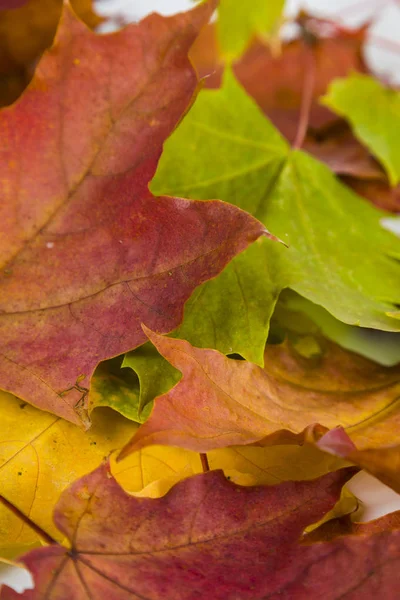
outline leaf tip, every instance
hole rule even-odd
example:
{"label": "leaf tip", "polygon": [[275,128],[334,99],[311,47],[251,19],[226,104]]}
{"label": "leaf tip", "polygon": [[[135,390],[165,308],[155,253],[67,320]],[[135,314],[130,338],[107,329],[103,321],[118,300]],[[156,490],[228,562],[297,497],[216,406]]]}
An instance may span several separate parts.
{"label": "leaf tip", "polygon": [[141,327],[144,333],[149,340],[155,345],[156,345],[156,341],[161,337],[160,334],[157,333],[149,328],[143,323],[141,323]]}
{"label": "leaf tip", "polygon": [[346,432],[343,427],[339,426],[326,432],[316,443],[316,446],[320,449],[330,454],[344,458],[345,458],[353,452],[357,450],[356,446]]}
{"label": "leaf tip", "polygon": [[265,228],[261,234],[261,237],[266,237],[271,240],[282,244],[286,247],[288,248],[289,246],[288,244],[270,232],[266,229]]}

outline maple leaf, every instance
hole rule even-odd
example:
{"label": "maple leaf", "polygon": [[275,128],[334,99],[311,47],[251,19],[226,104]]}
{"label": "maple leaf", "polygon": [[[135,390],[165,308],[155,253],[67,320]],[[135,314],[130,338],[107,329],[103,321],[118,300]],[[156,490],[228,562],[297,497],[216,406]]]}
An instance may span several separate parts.
{"label": "maple leaf", "polygon": [[96,369],[92,378],[89,396],[89,405],[88,407],[90,414],[95,408],[103,406],[110,407],[129,419],[138,422],[146,421],[150,411],[150,406],[146,407],[140,405],[140,398],[141,394],[140,390],[138,376],[128,369],[122,369],[120,365],[121,359],[119,357],[101,363]]}
{"label": "maple leaf", "polygon": [[[333,505],[339,497],[342,486],[351,475],[351,470],[340,471],[310,482],[287,483],[271,487],[240,487],[226,480],[221,471],[199,475],[177,484],[161,499],[132,498],[119,487],[105,465],[76,482],[62,495],[54,512],[55,523],[71,544],[71,549],[55,546],[33,551],[19,560],[32,571],[35,582],[35,592],[26,592],[20,598],[33,599],[46,595],[50,599],[80,599],[88,596],[115,598],[175,598],[181,600],[197,597],[226,600],[236,598],[261,599],[267,594],[296,593],[296,598],[309,598],[307,587],[322,581],[325,586],[333,586],[336,569],[343,566],[349,543],[341,541],[326,545],[302,546],[297,541],[307,525],[321,518]],[[334,588],[337,598],[355,583],[344,576]],[[357,561],[359,584],[368,572],[363,553]],[[386,546],[376,566],[396,555],[396,551]],[[7,600],[15,598],[14,592],[6,589],[1,598]],[[387,587],[395,572],[389,571],[383,584]],[[353,540],[354,551],[357,557],[360,548]],[[318,562],[318,569],[311,568]]]}
{"label": "maple leaf", "polygon": [[[390,182],[393,186],[399,183],[400,177],[400,156],[399,147],[400,125],[400,92],[383,86],[379,81],[363,74],[354,73],[346,78],[337,79],[330,84],[327,94],[320,101],[340,115],[346,117],[351,124],[355,134],[383,164],[387,172]],[[368,98],[368,102],[360,102],[360,98]]]}
{"label": "maple leaf", "polygon": [[400,212],[400,185],[393,188],[387,182],[373,181],[365,181],[358,179],[345,177],[344,181],[358,193],[380,208],[387,211],[391,211],[396,213]]}
{"label": "maple leaf", "polygon": [[377,162],[353,135],[351,130],[341,122],[330,128],[325,134],[312,135],[308,135],[305,140],[303,145],[303,149],[317,158],[324,163],[335,173],[339,175],[369,181],[385,182],[386,178],[385,173]]}
{"label": "maple leaf", "polygon": [[[266,266],[263,260],[262,245],[270,243],[266,238],[258,241],[231,262],[218,277],[197,288],[185,306],[183,323],[172,333],[173,337],[185,339],[198,346],[218,348],[222,353],[229,354],[235,352],[252,362],[261,366],[264,364],[264,348],[269,329],[269,324],[280,290],[278,283],[279,275],[272,262]],[[155,397],[168,391],[180,378],[180,373],[169,364],[155,349],[150,342],[125,355],[123,366],[134,370],[140,380],[140,396],[136,405],[140,422],[146,420],[150,404]],[[226,289],[230,291],[235,300],[227,306]],[[272,276],[267,278],[267,267]],[[251,294],[246,292],[251,289]]]}
{"label": "maple leaf", "polygon": [[[112,451],[121,448],[135,432],[136,425],[110,410],[95,410],[91,432],[85,433],[76,426],[53,415],[36,409],[8,394],[0,391],[0,478],[1,482],[0,493],[10,501],[26,515],[51,534],[57,537],[57,531],[54,527],[51,518],[52,509],[62,490],[75,480],[98,466],[99,462]],[[0,554],[14,557],[21,552],[20,548],[38,542],[37,535],[14,515],[0,504]]]}
{"label": "maple leaf", "polygon": [[154,174],[163,143],[190,102],[198,80],[187,58],[187,49],[213,9],[211,4],[167,19],[156,15],[108,36],[95,36],[66,7],[54,47],[41,60],[29,89],[18,102],[0,113],[0,128],[2,140],[2,222],[4,226],[1,242],[0,386],[37,406],[77,423],[88,425],[87,392],[94,367],[102,360],[125,352],[143,343],[145,337],[139,325],[142,320],[158,331],[171,331],[182,319],[183,304],[197,285],[218,274],[228,261],[266,231],[261,224],[244,212],[218,201],[203,203],[174,198],[153,198],[146,185]]}
{"label": "maple leaf", "polygon": [[[338,181],[324,165],[301,150],[290,151],[285,141],[265,118],[228,71],[222,89],[202,91],[192,109],[168,141],[151,188],[154,193],[175,193],[205,200],[216,196],[237,205],[253,214],[268,226],[276,235],[290,246],[288,250],[275,244],[264,244],[260,261],[264,262],[266,273],[262,273],[266,289],[290,287],[313,302],[321,305],[342,322],[397,332],[400,323],[389,316],[400,295],[399,263],[392,259],[399,256],[399,239],[381,228],[380,219],[387,214],[372,207]],[[254,296],[249,288],[242,291],[249,300]],[[235,300],[230,290],[225,290],[225,298]],[[369,257],[368,266],[363,259]]]}
{"label": "maple leaf", "polygon": [[270,337],[281,342],[287,337],[301,355],[301,348],[304,344],[304,340],[310,339],[316,347],[316,355],[322,352],[318,347],[318,339],[323,336],[336,343],[341,347],[361,355],[383,366],[396,366],[400,361],[400,337],[399,333],[386,332],[352,326],[348,325],[337,320],[323,308],[286,289],[280,297],[272,318]]}
{"label": "maple leaf", "polygon": [[149,342],[144,344],[134,351],[125,355],[123,362],[123,367],[132,369],[137,376],[139,381],[139,398],[136,405],[137,409],[138,421],[145,422],[149,416],[154,398],[169,391],[181,378],[181,373],[171,365],[168,361],[163,358],[152,344]]}
{"label": "maple leaf", "polygon": [[[353,71],[366,72],[367,67],[363,59],[362,52],[367,29],[365,26],[353,30],[342,27],[331,21],[316,18],[303,13],[299,18],[301,33],[300,38],[282,44],[280,52],[260,42],[253,44],[240,60],[235,63],[233,67],[237,79],[281,132],[290,142],[294,141],[297,132],[306,74],[313,69],[312,102],[309,125],[311,130],[320,130],[338,121],[338,116],[319,103],[319,97],[326,92],[329,84],[334,78],[346,76]],[[200,75],[208,76],[204,83],[208,87],[220,87],[223,64],[216,41],[217,34],[215,25],[211,24],[203,30],[191,51],[191,56]]]}
{"label": "maple leaf", "polygon": [[347,460],[355,464],[364,469],[395,491],[400,495],[400,474],[399,470],[400,460],[400,445],[394,445],[387,447],[367,448],[362,450],[358,450],[352,441],[341,427],[326,433],[315,443],[317,447],[324,451]]}
{"label": "maple leaf", "polygon": [[[270,301],[259,292],[257,285],[260,280],[251,269],[245,270],[250,250],[253,258],[257,257],[258,249],[256,244],[234,259],[218,278],[197,288],[185,307],[185,317],[183,323],[171,336],[184,339],[199,347],[217,348],[225,354],[232,354],[233,349],[250,362],[264,366],[264,341],[268,334],[271,315],[267,308],[274,308],[269,336],[282,342],[289,334],[291,343],[301,355],[307,342],[311,343],[310,353],[320,353],[318,340],[322,335],[346,349],[359,354],[384,366],[393,366],[400,362],[400,334],[350,326],[336,319],[325,309],[288,290],[283,291],[276,306],[274,297]],[[139,399],[132,405],[138,416],[135,420],[143,422],[147,419],[154,398],[170,390],[181,379],[181,373],[165,360],[150,342],[125,355],[123,366],[130,367],[137,374],[140,384]],[[238,293],[238,300],[233,307],[233,313],[226,314],[226,299],[222,290],[233,289],[233,275],[243,290],[246,286],[237,278],[241,274],[252,293],[250,297],[252,312],[249,305],[245,306],[246,297]],[[213,323],[220,323],[219,327],[208,327],[207,313]],[[264,315],[266,321],[257,327],[257,316]],[[253,308],[257,302],[264,303],[264,314],[261,306],[256,312]],[[262,266],[256,260],[248,264],[261,270]],[[239,272],[236,267],[238,258],[244,266]],[[262,353],[257,351],[262,348]]]}
{"label": "maple leaf", "polygon": [[397,442],[399,418],[396,402],[399,392],[400,367],[385,368],[325,341],[325,350],[321,357],[306,359],[287,343],[266,346],[264,369],[245,361],[231,360],[215,350],[194,348],[188,342],[158,335],[146,329],[148,337],[164,357],[183,373],[183,378],[173,389],[156,399],[149,419],[138,429],[133,438],[120,454],[121,458],[142,447],[152,444],[170,444],[202,452],[227,446],[260,442],[266,444],[303,443],[315,429],[309,426],[317,423],[328,429],[343,425],[359,449]]}
{"label": "maple leaf", "polygon": [[[304,149],[329,166],[335,173],[363,178],[382,180],[384,173],[365,147],[355,138],[344,121],[320,103],[320,96],[326,93],[331,81],[354,72],[369,72],[363,58],[364,45],[368,28],[348,29],[333,22],[302,14],[296,19],[300,25],[300,38],[283,44],[278,48],[270,48],[263,43],[254,43],[243,57],[232,66],[239,81],[281,132],[291,142],[295,142],[300,118],[300,110],[306,85],[312,98]],[[221,83],[221,74],[224,61],[220,55],[215,24],[210,24],[203,30],[190,51],[190,55],[201,75],[206,76],[205,87],[219,87]],[[373,193],[368,195],[373,200]],[[376,205],[386,208],[383,204]]]}
{"label": "maple leaf", "polygon": [[[79,428],[61,419],[40,411],[3,392],[0,396],[0,411],[2,418],[0,425],[0,463],[1,495],[11,502],[30,519],[60,542],[61,538],[51,519],[53,508],[60,494],[66,486],[98,465],[101,460],[111,452],[122,447],[134,433],[136,426],[110,411],[95,411],[91,432],[85,433]],[[223,469],[232,481],[245,485],[278,482],[291,479],[311,479],[344,466],[343,461],[307,445],[302,447],[256,448],[252,447],[223,449],[209,454],[210,467]],[[161,446],[153,446],[137,451],[120,464],[115,461],[115,452],[111,456],[111,470],[120,485],[130,493],[156,497],[165,494],[177,481],[203,471],[199,454],[181,449]],[[0,555],[13,559],[40,543],[40,539],[34,531],[0,503]],[[97,372],[93,378],[96,383]]]}
{"label": "maple leaf", "polygon": [[[269,446],[239,446],[217,449],[207,453],[207,462],[211,470],[221,469],[229,480],[241,485],[272,485],[286,481],[311,480],[349,465],[350,464],[331,450],[319,449],[317,444],[307,444],[302,446],[291,445]],[[122,461],[117,461],[117,453],[113,453],[110,459],[111,471],[113,475],[126,491],[137,496],[158,497],[164,495],[176,483],[195,474],[205,472],[199,453],[172,446],[151,445],[143,448],[131,454]]]}
{"label": "maple leaf", "polygon": [[[222,88],[203,91],[191,109],[199,85],[188,57],[189,48],[216,4],[168,19],[154,15],[111,36],[94,36],[65,8],[54,46],[42,58],[29,89],[16,104],[0,113],[2,175],[0,179],[0,385],[72,422],[38,410],[0,390],[0,555],[9,559],[21,554],[35,577],[36,588],[22,596],[27,599],[82,600],[89,597],[254,600],[282,598],[397,598],[400,514],[362,528],[339,516],[354,511],[357,500],[343,485],[355,470],[337,471],[346,465],[358,465],[400,493],[399,395],[400,371],[396,356],[399,335],[400,243],[388,230],[388,217],[348,190],[349,186],[384,209],[396,210],[398,198],[395,128],[398,95],[367,76],[348,74],[369,71],[361,58],[367,26],[353,32],[301,12],[296,20],[301,39],[281,45],[273,37],[270,49],[257,41],[225,76]],[[29,1],[14,12],[15,34],[0,12],[0,78],[15,96],[31,76],[39,54],[52,40],[62,0]],[[220,0],[218,29],[226,63],[237,57],[253,35],[268,33],[282,6],[281,0],[245,5],[237,0]],[[377,126],[365,106],[341,102],[358,90],[360,81],[387,110]],[[204,85],[220,86],[222,60],[209,36],[206,63],[198,71],[218,67]],[[151,189],[196,198],[154,197],[148,190],[165,141],[177,125]],[[98,22],[89,0],[75,0],[81,14],[92,27]],[[89,435],[73,423],[88,425],[92,409],[112,406],[130,421],[104,408],[95,412]],[[251,212],[290,246],[285,248],[243,209]],[[361,324],[380,340],[365,346]],[[338,347],[329,338],[374,359],[375,363]],[[3,587],[0,597],[15,600],[17,594]],[[31,23],[42,36],[26,35]],[[328,473],[321,480],[293,483]],[[109,463],[86,475],[108,456]],[[50,547],[28,551],[45,541]],[[209,468],[221,471],[194,475]]]}
{"label": "maple leaf", "polygon": [[[324,110],[329,106],[320,104],[320,96],[326,93],[331,81],[354,72],[367,72],[368,68],[363,59],[363,52],[368,26],[357,29],[346,29],[333,22],[319,19],[304,14],[297,18],[300,24],[300,38],[290,42],[284,42],[278,51],[260,43],[254,43],[246,54],[233,66],[236,77],[286,138],[293,143],[297,135],[300,118],[300,110],[306,86],[312,97],[309,120],[303,147],[308,152],[327,164],[336,174],[381,181],[384,177],[384,172],[362,144],[355,138],[344,120],[339,120],[331,110]],[[209,24],[201,33],[189,53],[201,75],[210,75],[205,80],[206,87],[219,87],[221,83],[221,72],[223,61],[219,52],[215,24]],[[368,185],[365,193],[359,191],[379,207],[395,211],[389,200],[375,200],[377,194],[376,185],[368,194]],[[353,180],[344,180],[353,187]]]}

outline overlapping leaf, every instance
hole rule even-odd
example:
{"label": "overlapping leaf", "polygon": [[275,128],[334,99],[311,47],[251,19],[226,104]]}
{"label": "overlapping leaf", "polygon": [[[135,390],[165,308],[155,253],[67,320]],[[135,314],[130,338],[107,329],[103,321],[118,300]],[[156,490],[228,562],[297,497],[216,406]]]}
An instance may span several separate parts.
{"label": "overlapping leaf", "polygon": [[[48,532],[57,535],[51,519],[53,508],[64,488],[75,480],[95,468],[112,451],[120,448],[135,431],[136,426],[112,411],[96,410],[94,414],[93,425],[89,433],[85,434],[81,429],[61,419],[32,407],[6,393],[0,392],[0,493],[27,516]],[[16,556],[21,553],[21,547],[37,543],[37,535],[0,504],[0,555]]]}
{"label": "overlapping leaf", "polygon": [[350,326],[337,320],[323,308],[288,290],[280,296],[279,302],[274,313],[271,325],[271,334],[281,341],[288,335],[294,340],[297,335],[302,345],[307,334],[318,338],[321,334],[342,347],[366,357],[384,366],[393,366],[400,363],[400,334]]}
{"label": "overlapping leaf", "polygon": [[[399,332],[400,241],[380,227],[387,214],[374,209],[335,178],[332,171],[375,204],[396,211],[398,188],[390,188],[382,167],[363,144],[385,165],[394,184],[397,176],[395,124],[380,133],[366,106],[342,105],[334,83],[328,98],[340,117],[318,102],[332,78],[367,69],[361,55],[366,28],[351,32],[301,12],[296,21],[301,36],[281,49],[256,42],[232,69],[255,103],[227,72],[222,89],[204,91],[172,137],[153,185],[153,190],[197,198],[193,202],[169,197],[154,198],[148,191],[164,143],[191,104],[197,81],[186,53],[214,6],[204,6],[168,20],[154,15],[111,36],[95,37],[65,8],[55,44],[40,63],[30,87],[20,101],[0,114],[2,176],[0,180],[0,386],[73,422],[87,425],[92,408],[109,405],[130,419],[145,422],[141,428],[106,409],[95,411],[90,433],[0,391],[0,556],[11,558],[22,552],[37,585],[22,598],[59,600],[147,598],[253,600],[288,598],[332,600],[381,597],[396,600],[400,549],[398,514],[361,528],[338,516],[354,510],[356,500],[342,486],[355,470],[337,471],[352,462],[400,492],[399,398],[400,366],[385,368],[330,343],[321,333],[361,352],[365,349],[354,325]],[[221,0],[218,27],[226,61],[238,57],[252,35],[266,32],[281,9],[282,0],[245,6],[236,0]],[[10,54],[12,94],[31,76],[34,60],[53,36],[58,0],[45,0],[40,24],[46,35],[26,37]],[[37,7],[28,0],[15,34],[35,25]],[[386,107],[389,95],[371,79],[353,74],[345,85],[368,81]],[[368,354],[390,365],[397,360],[369,345]],[[288,245],[276,244],[261,224],[239,209],[251,212]],[[206,69],[221,59],[210,42]],[[0,597],[9,600],[22,597],[3,587]],[[3,45],[14,39],[9,31],[0,42],[0,77]],[[52,546],[24,554],[43,539],[49,542]],[[225,471],[197,475],[208,461],[210,468]],[[218,70],[205,84],[220,85]],[[355,138],[342,116],[348,117],[361,142]],[[112,452],[108,463],[85,476]],[[318,481],[292,483],[329,473]],[[168,339],[151,330],[174,333]]]}
{"label": "overlapping leaf", "polygon": [[185,341],[160,336],[147,330],[147,334],[162,355],[183,373],[183,379],[170,391],[156,399],[152,413],[123,451],[122,456],[150,444],[170,444],[203,452],[225,446],[261,442],[265,444],[300,443],[315,436],[308,428],[316,423],[330,429],[342,425],[360,450],[384,444],[396,443],[400,416],[397,405],[400,382],[400,371],[398,367],[384,368],[362,357],[348,352],[326,341],[321,356],[304,358],[287,342],[280,345],[267,345],[264,369],[244,361],[235,361],[213,350],[195,348]]}
{"label": "overlapping leaf", "polygon": [[395,212],[395,213],[400,212],[400,185],[394,188],[390,186],[388,182],[380,181],[365,181],[358,179],[345,177],[344,181],[358,193],[383,210]]}
{"label": "overlapping leaf", "polygon": [[[264,346],[268,335],[270,320],[280,291],[279,276],[272,262],[266,266],[263,259],[269,240],[262,238],[231,262],[219,276],[196,289],[186,304],[183,323],[174,331],[173,336],[185,339],[198,346],[215,348],[226,354],[237,353],[254,363],[262,366],[264,361]],[[169,390],[180,378],[180,374],[148,343],[125,356],[123,366],[132,368],[140,379],[140,398],[138,406],[139,420],[145,420],[149,406],[155,397]],[[229,299],[229,310],[227,310],[228,289],[231,295]]]}
{"label": "overlapping leaf", "polygon": [[[348,119],[356,135],[382,163],[387,171],[390,182],[394,185],[398,184],[400,179],[400,149],[399,145],[400,129],[400,92],[383,86],[380,82],[373,78],[362,74],[353,74],[346,78],[336,80],[331,83],[327,95],[321,100],[324,104],[340,115]],[[360,98],[368,98],[367,102],[360,101]]]}
{"label": "overlapping leaf", "polygon": [[[12,503],[30,519],[61,542],[60,537],[51,520],[54,505],[65,487],[98,465],[112,451],[120,449],[134,433],[136,426],[111,411],[95,410],[93,424],[89,433],[85,433],[74,425],[25,404],[8,394],[2,393],[0,397],[0,409],[2,416],[0,427],[0,494]],[[310,479],[340,467],[344,462],[313,448],[283,447],[278,448],[231,448],[209,453],[210,468],[220,468],[235,481],[244,484],[274,483],[291,479]],[[175,448],[153,446],[137,451],[122,463],[116,463],[114,456],[111,462],[112,472],[122,486],[131,493],[158,496],[164,494],[177,481],[203,471],[198,453]],[[39,542],[37,535],[0,503],[0,556],[15,557]],[[94,388],[98,389],[106,379],[102,372],[99,383],[97,371],[94,377]]]}
{"label": "overlapping leaf", "polygon": [[[253,44],[247,53],[232,67],[239,81],[288,140],[294,142],[297,133],[300,117],[300,108],[306,83],[313,98],[306,135],[303,146],[307,151],[326,164],[336,173],[346,177],[346,182],[376,205],[387,210],[397,210],[399,202],[390,187],[386,185],[383,170],[366,149],[354,136],[344,120],[338,120],[334,113],[320,103],[320,97],[327,92],[329,84],[337,78],[342,78],[355,72],[369,71],[363,59],[364,44],[368,31],[366,27],[352,30],[341,27],[336,23],[324,21],[304,14],[296,20],[300,23],[300,39],[282,44],[280,51],[272,50],[263,44]],[[201,75],[210,75],[205,81],[206,87],[220,87],[223,60],[219,55],[214,23],[203,30],[191,50],[192,58]]]}
{"label": "overlapping leaf", "polygon": [[316,446],[321,450],[343,458],[361,467],[377,478],[400,495],[400,445],[393,445],[386,447],[367,448],[359,451],[343,429],[339,428],[328,432],[316,442]]}
{"label": "overlapping leaf", "polygon": [[[333,505],[350,473],[345,470],[311,482],[288,483],[272,487],[240,487],[226,480],[220,471],[199,475],[178,484],[164,497],[156,500],[131,497],[122,490],[104,466],[74,484],[62,496],[55,511],[55,523],[73,546],[71,550],[57,546],[37,550],[21,558],[23,562],[32,571],[36,585],[34,593],[27,592],[21,598],[32,599],[46,595],[50,599],[79,599],[87,595],[121,600],[131,598],[173,598],[185,600],[195,596],[225,600],[237,598],[257,599],[284,592],[297,598],[309,598],[307,590],[311,586],[336,590],[329,598],[341,598],[356,583],[361,584],[368,572],[368,560],[376,546],[377,540],[372,543],[366,559],[356,539],[323,545],[301,546],[297,541],[307,525],[321,518]],[[374,565],[378,570],[380,564],[397,556],[397,536],[393,533],[392,544],[379,544],[382,553]],[[343,568],[346,559],[348,569],[357,569],[355,581],[344,577],[337,583],[336,568]],[[394,580],[396,568],[393,563],[380,585],[385,591]],[[1,597],[5,600],[15,598],[14,592],[7,590]],[[373,577],[367,584],[367,591],[376,589]],[[349,547],[354,550],[354,560],[348,561]]]}
{"label": "overlapping leaf", "polygon": [[146,409],[140,406],[140,393],[139,380],[131,370],[127,369],[122,369],[120,365],[121,362],[120,357],[103,362],[97,367],[92,380],[89,398],[89,411],[91,412],[94,408],[104,406],[112,408],[128,418],[134,421],[138,422],[146,420],[149,413],[150,407]]}
{"label": "overlapping leaf", "polygon": [[[329,84],[334,78],[343,77],[355,71],[364,73],[367,69],[363,56],[363,48],[366,32],[366,27],[353,30],[341,27],[336,23],[324,20],[302,13],[297,20],[300,30],[300,38],[282,44],[279,48],[272,48],[263,43],[254,43],[240,60],[233,65],[236,77],[281,132],[292,142],[296,137],[305,82],[311,68],[312,72],[312,101],[309,132],[313,133],[338,122],[338,116],[319,103],[319,97],[326,92]],[[216,27],[212,24],[203,30],[191,51],[191,55],[200,74],[208,76],[204,84],[208,87],[219,87],[221,79],[221,66],[222,60],[216,40]]]}
{"label": "overlapping leaf", "polygon": [[[244,208],[268,225],[272,232],[290,245],[289,251],[276,245],[264,245],[264,262],[267,275],[265,284],[271,287],[271,264],[278,275],[275,286],[289,286],[312,301],[323,306],[337,318],[347,323],[387,330],[398,330],[399,322],[387,316],[400,297],[400,280],[399,263],[392,259],[400,255],[400,241],[381,228],[379,221],[385,214],[370,206],[339,182],[324,165],[301,151],[289,153],[285,142],[238,85],[228,72],[222,90],[201,92],[194,107],[168,141],[152,186],[152,191],[182,194],[195,198],[207,199],[216,196]],[[253,290],[248,289],[243,291],[250,299]],[[228,290],[225,297],[233,297]]]}
{"label": "overlapping leaf", "polygon": [[[302,446],[291,445],[262,447],[258,446],[238,446],[218,449],[207,453],[207,459],[211,470],[221,469],[228,479],[240,485],[273,485],[286,481],[296,481],[313,479],[347,466],[349,462],[342,459],[330,447],[328,452],[310,444]],[[175,483],[192,475],[204,472],[199,453],[182,449],[183,448],[152,445],[138,450],[122,461],[117,461],[117,452],[111,456],[111,471],[125,490],[138,496],[159,497],[165,494]]]}
{"label": "overlapping leaf", "polygon": [[306,137],[303,146],[304,150],[311,154],[325,164],[335,173],[343,177],[354,178],[369,182],[386,182],[386,177],[384,171],[376,160],[371,156],[367,150],[354,136],[349,128],[342,121],[327,129],[326,134],[320,133],[314,136],[310,134]]}
{"label": "overlapping leaf", "polygon": [[221,202],[202,203],[173,198],[153,198],[146,185],[154,174],[163,142],[190,103],[197,81],[187,57],[187,49],[213,8],[206,4],[190,12],[167,19],[155,14],[110,36],[96,36],[85,28],[66,7],[54,47],[43,58],[27,93],[14,106],[4,109],[0,117],[2,176],[1,300],[0,331],[1,343],[0,386],[27,400],[74,422],[88,424],[87,391],[93,370],[100,361],[136,347],[146,339],[139,325],[142,320],[157,330],[170,331],[181,322],[183,304],[197,285],[219,273],[227,262],[265,231],[254,218]]}

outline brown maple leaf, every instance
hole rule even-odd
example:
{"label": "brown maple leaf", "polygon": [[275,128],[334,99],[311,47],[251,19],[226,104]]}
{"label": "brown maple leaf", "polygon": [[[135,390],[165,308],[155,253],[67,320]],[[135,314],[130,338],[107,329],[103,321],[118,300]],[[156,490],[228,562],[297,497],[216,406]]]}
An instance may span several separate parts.
{"label": "brown maple leaf", "polygon": [[324,346],[322,356],[307,358],[300,355],[288,340],[276,345],[267,344],[264,369],[246,361],[233,360],[215,350],[196,348],[186,341],[158,335],[146,329],[146,333],[159,352],[176,368],[182,372],[183,378],[170,391],[156,398],[150,417],[139,429],[121,454],[121,458],[142,447],[153,444],[175,445],[199,452],[236,445],[259,444],[264,445],[313,442],[329,429],[339,426],[344,427],[360,450],[372,447],[396,443],[400,418],[397,403],[400,386],[400,367],[385,368],[325,340],[321,340]]}
{"label": "brown maple leaf", "polygon": [[143,343],[145,337],[139,325],[142,320],[158,331],[170,331],[181,322],[184,303],[196,286],[219,273],[231,258],[266,231],[260,223],[244,212],[220,201],[203,203],[174,198],[154,198],[148,190],[148,183],[154,174],[163,144],[189,105],[198,82],[186,53],[197,33],[212,12],[212,5],[204,5],[168,19],[155,14],[112,35],[97,36],[88,30],[66,6],[54,46],[44,56],[26,93],[18,102],[0,113],[1,216],[2,234],[0,241],[0,386],[30,402],[74,422],[87,424],[87,391],[93,370],[101,360],[123,353]]}
{"label": "brown maple leaf", "polygon": [[[296,598],[308,600],[324,596],[329,599],[354,598],[350,592],[356,585],[366,594],[380,589],[386,592],[397,576],[399,530],[383,537],[371,535],[366,548],[357,537],[336,540],[332,543],[301,545],[299,539],[306,526],[321,519],[339,498],[342,486],[355,471],[346,469],[309,482],[290,482],[274,486],[242,487],[226,480],[222,471],[214,471],[189,478],[177,484],[162,499],[134,498],[120,488],[105,465],[75,483],[62,494],[53,514],[55,522],[70,544],[70,549],[55,545],[33,551],[19,559],[31,570],[35,581],[35,589],[18,596],[6,587],[1,600],[27,600],[85,600],[89,598],[116,600],[166,600],[193,600],[197,598],[213,600],[259,600],[267,598]],[[377,574],[368,578],[371,562]],[[344,575],[337,581],[337,570]],[[383,567],[384,577],[378,575]],[[351,551],[352,561],[347,560]]]}

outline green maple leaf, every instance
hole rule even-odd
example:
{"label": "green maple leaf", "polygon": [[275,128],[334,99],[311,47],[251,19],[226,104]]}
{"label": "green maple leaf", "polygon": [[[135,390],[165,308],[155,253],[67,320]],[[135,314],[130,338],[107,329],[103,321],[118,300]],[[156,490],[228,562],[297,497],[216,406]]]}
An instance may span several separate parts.
{"label": "green maple leaf", "polygon": [[[262,366],[264,359],[264,348],[269,329],[269,324],[281,287],[275,283],[280,280],[275,263],[267,261],[271,246],[275,243],[265,238],[256,242],[244,252],[235,258],[218,277],[197,288],[185,305],[185,317],[181,326],[171,336],[185,339],[204,348],[215,348],[226,354],[237,353],[250,361]],[[138,375],[140,383],[140,392],[139,401],[135,407],[140,417],[134,420],[144,420],[149,414],[140,412],[156,397],[166,392],[181,379],[181,373],[165,360],[149,342],[125,356],[123,366],[132,368]],[[261,270],[264,277],[258,277]],[[228,294],[235,300],[228,299]]]}
{"label": "green maple leaf", "polygon": [[[290,151],[288,144],[235,82],[230,75],[223,90],[202,92],[199,99],[200,112],[198,102],[176,132],[167,143],[158,171],[151,184],[152,190],[157,194],[160,189],[177,189],[181,195],[186,188],[188,194],[201,199],[222,197],[254,214],[258,214],[264,199],[275,185]],[[224,353],[238,353],[248,360],[262,366],[265,341],[268,334],[269,323],[279,292],[289,284],[289,274],[284,272],[276,261],[272,245],[277,246],[277,255],[286,249],[281,245],[264,238],[233,260],[221,275],[198,288],[185,306],[185,319],[174,335],[187,339],[201,347],[213,347]],[[204,155],[207,147],[210,151],[211,161]],[[231,98],[232,86],[236,93],[234,103]]]}
{"label": "green maple leaf", "polygon": [[[231,73],[227,72],[222,90],[203,90],[193,108],[167,142],[156,175],[151,184],[153,193],[183,194],[204,200],[217,197],[237,205],[256,216],[276,235],[289,245],[289,249],[277,244],[256,245],[264,255],[267,279],[281,289],[288,286],[315,303],[323,306],[338,319],[346,323],[392,331],[399,330],[399,323],[389,316],[400,297],[400,268],[396,260],[400,255],[399,240],[380,226],[380,219],[387,214],[372,206],[340,182],[327,167],[302,151],[290,151],[288,145],[235,80]],[[224,292],[227,303],[236,302],[229,290]],[[264,270],[260,269],[257,277],[264,278]],[[253,290],[246,289],[245,294],[253,294]],[[275,267],[271,276],[271,264]]]}
{"label": "green maple leaf", "polygon": [[281,16],[284,8],[285,0],[253,0],[250,4],[246,3],[241,0],[220,0],[217,28],[219,42],[222,53],[227,60],[233,60],[242,54],[253,35],[267,35],[273,31]]}
{"label": "green maple leaf", "polygon": [[311,334],[310,339],[318,331],[326,337],[346,349],[361,355],[383,366],[392,367],[400,362],[400,334],[396,332],[388,332],[351,326],[336,319],[320,305],[316,305],[305,298],[287,289],[280,297],[271,322],[271,333],[281,339],[285,336],[287,330],[303,335]]}
{"label": "green maple leaf", "polygon": [[128,415],[133,420],[139,422],[144,422],[148,417],[152,408],[152,402],[154,398],[167,392],[181,379],[182,374],[176,369],[165,359],[161,356],[152,343],[147,342],[134,351],[126,354],[122,366],[131,368],[138,375],[140,387],[140,392],[137,400],[134,404],[134,408],[136,412],[136,416]]}
{"label": "green maple leaf", "polygon": [[348,77],[337,79],[332,82],[326,95],[322,98],[322,102],[332,110],[349,121],[356,136],[384,166],[387,172],[391,185],[396,185],[400,180],[400,95],[399,91],[387,88],[374,78],[364,75],[355,73]]}
{"label": "green maple leaf", "polygon": [[[232,261],[222,274],[198,288],[186,305],[184,322],[173,334],[201,347],[215,348],[226,354],[236,353],[261,366],[271,316],[281,289],[289,287],[345,323],[389,331],[399,331],[399,322],[389,316],[400,297],[400,267],[394,259],[400,256],[400,245],[395,236],[381,228],[380,220],[385,214],[368,203],[340,182],[327,167],[302,151],[291,151],[287,143],[228,71],[222,89],[202,91],[192,109],[167,142],[155,177],[151,184],[152,192],[201,199],[220,198],[252,213],[290,247],[262,239]],[[163,360],[154,349],[143,358],[139,348],[124,362],[138,373],[142,383],[140,407],[176,383],[179,376]],[[151,377],[151,387],[143,383]]]}
{"label": "green maple leaf", "polygon": [[262,221],[268,222],[271,230],[289,244],[288,252],[277,254],[283,269],[289,271],[292,279],[290,287],[313,302],[321,305],[337,318],[346,323],[390,331],[398,330],[399,324],[388,315],[400,297],[400,265],[393,259],[400,256],[400,245],[398,240],[380,226],[379,220],[385,214],[366,202],[339,181],[326,166],[302,151],[293,151],[259,215]]}

